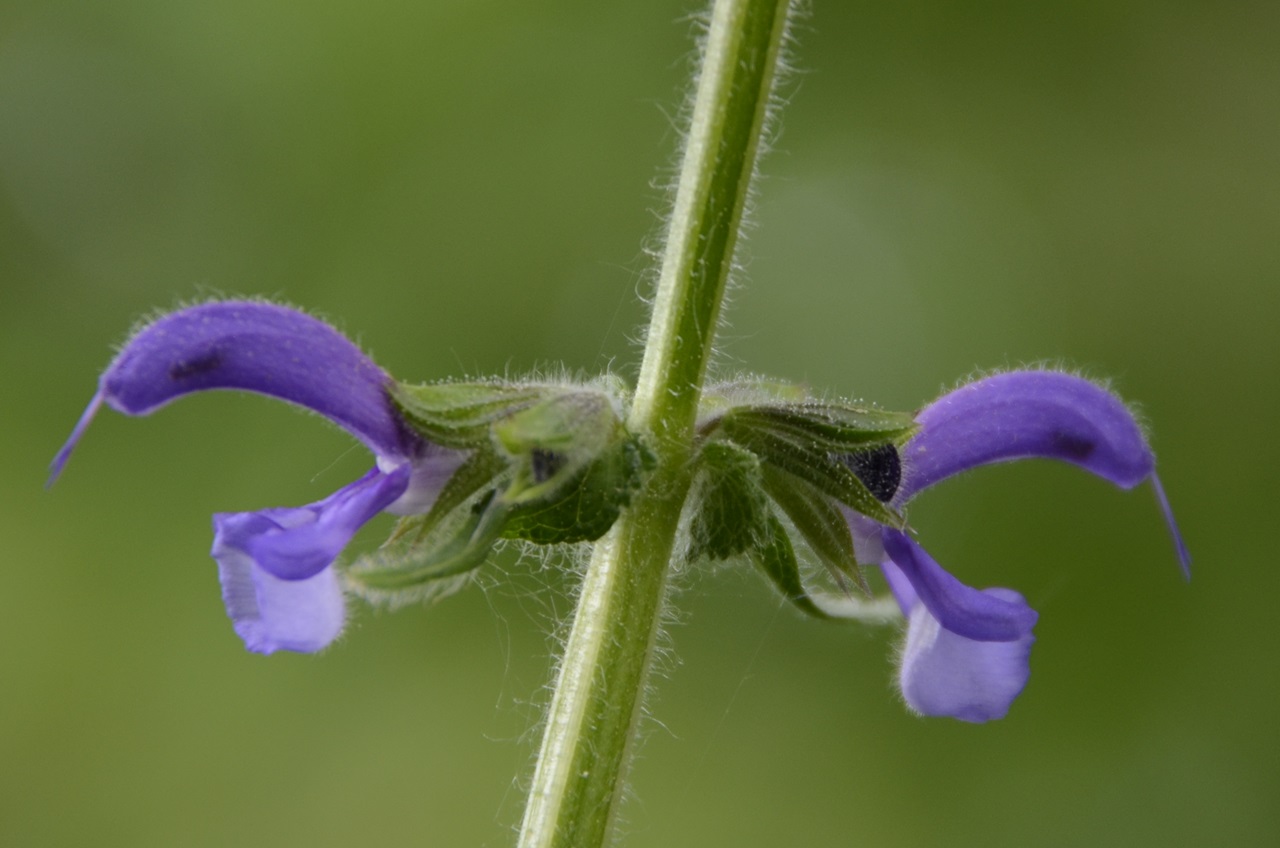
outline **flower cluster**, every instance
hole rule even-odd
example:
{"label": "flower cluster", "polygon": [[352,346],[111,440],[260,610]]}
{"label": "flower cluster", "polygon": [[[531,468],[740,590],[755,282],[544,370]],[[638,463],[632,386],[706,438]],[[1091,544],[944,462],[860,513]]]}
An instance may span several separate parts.
{"label": "flower cluster", "polygon": [[[317,412],[351,433],[375,455],[374,468],[330,496],[307,506],[215,515],[213,549],[228,615],[250,652],[319,651],[340,636],[346,618],[344,580],[332,564],[359,528],[380,512],[418,517],[418,535],[449,530],[424,567],[369,573],[369,585],[401,586],[475,567],[500,536],[545,544],[598,538],[616,518],[646,470],[642,441],[626,432],[611,394],[578,388],[561,390],[488,383],[404,388],[333,327],[302,312],[270,303],[228,301],[189,307],[154,321],[129,340],[100,378],[98,390],[51,467],[52,483],[102,404],[128,415],[145,415],[192,391],[231,389],[268,395]],[[693,555],[755,556],[777,584],[803,608],[822,615],[799,581],[788,533],[799,532],[829,561],[879,565],[908,623],[899,681],[906,701],[917,712],[979,722],[1003,716],[1026,683],[1036,612],[1011,589],[973,590],[942,569],[906,531],[900,512],[913,497],[944,478],[994,462],[1036,457],[1067,461],[1125,489],[1150,480],[1162,507],[1185,571],[1189,561],[1154,470],[1154,458],[1134,417],[1111,392],[1079,377],[1049,370],[999,374],[962,386],[910,417],[830,405],[778,404],[708,409],[699,426],[707,484],[695,488]],[[789,530],[774,513],[779,509],[791,520]],[[463,516],[452,524],[440,516]]]}
{"label": "flower cluster", "polygon": [[377,464],[364,476],[320,501],[306,506],[214,515],[213,556],[217,562],[227,612],[250,652],[318,651],[340,636],[346,617],[343,590],[331,564],[361,526],[381,511],[406,514],[425,511],[460,461],[460,454],[429,444],[408,427],[390,399],[391,378],[340,332],[318,319],[287,307],[261,302],[216,302],[181,310],[149,324],[130,339],[99,379],[99,388],[69,438],[52,462],[50,484],[59,474],[102,403],[126,415],[144,416],[181,396],[205,390],[232,389],[265,394],[315,411],[349,432],[373,453]]}

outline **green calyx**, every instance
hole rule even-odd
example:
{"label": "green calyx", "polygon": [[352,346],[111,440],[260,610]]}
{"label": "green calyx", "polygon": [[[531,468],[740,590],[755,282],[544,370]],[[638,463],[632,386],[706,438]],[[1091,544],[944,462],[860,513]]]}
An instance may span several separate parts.
{"label": "green calyx", "polygon": [[497,507],[508,512],[503,536],[544,544],[566,543],[598,539],[611,527],[638,488],[645,472],[653,468],[653,457],[640,440],[626,430],[609,397],[601,393],[574,392],[544,399],[494,425],[493,433],[502,450],[510,457],[513,473],[509,487],[497,498]]}
{"label": "green calyx", "polygon": [[835,500],[881,523],[902,527],[902,518],[877,498],[844,460],[845,456],[887,444],[901,444],[915,432],[916,425],[909,415],[825,402],[808,402],[795,404],[741,406],[728,410],[710,423],[707,434],[725,438],[751,451],[774,468],[806,482]]}
{"label": "green calyx", "polygon": [[394,602],[445,595],[485,561],[502,538],[544,545],[596,540],[612,526],[654,462],[639,438],[628,432],[620,418],[621,394],[614,386],[526,385],[494,381],[396,387],[391,396],[409,424],[431,442],[468,453],[426,513],[402,519],[386,545],[349,567],[346,577],[353,590],[374,600]]}
{"label": "green calyx", "polygon": [[[854,584],[869,595],[862,567],[858,562],[841,504],[883,524],[902,528],[904,521],[888,504],[882,480],[863,481],[868,463],[890,463],[895,486],[899,459],[897,450],[917,429],[911,416],[850,404],[799,399],[793,386],[776,401],[761,400],[753,387],[775,392],[773,384],[755,383],[744,390],[750,399],[744,403],[713,396],[705,404],[708,413],[699,426],[699,444],[695,457],[695,484],[691,496],[689,559],[721,560],[741,556],[753,562],[786,598],[806,613],[822,618],[843,617],[842,605],[806,589],[793,538],[801,541],[846,596]],[[878,496],[867,484],[877,485]]]}
{"label": "green calyx", "polygon": [[390,393],[393,401],[411,426],[429,441],[448,448],[463,449],[481,448],[491,442],[491,428],[512,415],[531,406],[563,389],[559,387],[513,383],[502,381],[454,382],[417,385],[397,384]]}

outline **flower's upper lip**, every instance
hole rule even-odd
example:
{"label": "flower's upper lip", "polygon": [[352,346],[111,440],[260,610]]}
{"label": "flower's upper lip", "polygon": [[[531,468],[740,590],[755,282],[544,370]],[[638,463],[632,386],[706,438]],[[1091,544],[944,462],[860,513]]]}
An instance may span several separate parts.
{"label": "flower's upper lip", "polygon": [[1132,412],[1110,391],[1084,378],[1054,371],[1015,371],[984,378],[944,395],[917,414],[920,430],[903,449],[903,480],[892,503],[900,507],[921,491],[949,477],[983,465],[1026,458],[1047,458],[1071,463],[1126,490],[1150,479],[1185,575],[1190,577],[1190,557],[1154,470],[1156,461]]}
{"label": "flower's upper lip", "polygon": [[1110,392],[1083,378],[1052,371],[1019,371],[994,375],[954,390],[923,409],[916,417],[922,429],[906,446],[906,476],[895,500],[900,503],[943,479],[972,468],[996,462],[1035,457],[1057,459],[1077,465],[1123,488],[1131,488],[1146,479],[1154,469],[1154,458],[1129,409]]}
{"label": "flower's upper lip", "polygon": [[395,462],[413,458],[421,451],[422,440],[407,427],[396,412],[387,391],[392,379],[354,344],[331,326],[302,312],[274,304],[249,301],[212,302],[175,312],[147,325],[126,344],[101,377],[98,391],[51,466],[50,483],[56,478],[96,411],[104,403],[128,415],[145,415],[182,395],[203,390],[234,389],[270,395],[319,413],[350,432],[380,458]]}

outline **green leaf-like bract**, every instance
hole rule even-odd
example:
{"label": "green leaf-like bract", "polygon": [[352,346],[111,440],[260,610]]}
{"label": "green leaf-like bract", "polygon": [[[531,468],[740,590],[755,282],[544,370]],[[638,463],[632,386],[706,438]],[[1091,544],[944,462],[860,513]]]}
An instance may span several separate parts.
{"label": "green leaf-like bract", "polygon": [[638,488],[644,473],[653,467],[652,455],[637,438],[625,434],[592,458],[578,465],[566,466],[548,480],[510,495],[503,493],[495,507],[507,512],[502,534],[506,538],[521,539],[539,544],[571,543],[598,539],[611,527]]}
{"label": "green leaf-like bract", "polygon": [[808,401],[803,403],[740,406],[726,412],[722,419],[722,425],[768,430],[810,440],[817,446],[838,453],[849,452],[879,444],[903,441],[915,431],[916,425],[911,415],[872,408],[828,402]]}
{"label": "green leaf-like bract", "polygon": [[355,588],[380,599],[393,599],[400,590],[411,590],[415,599],[421,595],[423,589],[443,581],[451,585],[454,579],[473,571],[484,563],[501,531],[500,515],[487,510],[492,498],[491,494],[473,503],[469,509],[455,510],[444,525],[437,525],[437,531],[411,542],[402,537],[391,541],[374,553],[358,561],[347,572],[347,582]]}
{"label": "green leaf-like bract", "polygon": [[763,489],[760,461],[753,453],[726,441],[716,440],[704,445],[698,454],[698,469],[691,498],[696,507],[691,520],[689,558],[693,561],[704,556],[712,560],[723,560],[759,547],[769,534],[770,508]]}
{"label": "green leaf-like bract", "polygon": [[839,583],[846,584],[850,578],[866,589],[855,555],[847,523],[834,502],[802,479],[762,464],[755,454],[729,441],[717,438],[704,444],[696,457],[697,468],[691,499],[690,543],[687,556],[691,562],[704,558],[716,561],[742,555],[755,564],[787,600],[809,615],[825,619],[834,617],[819,605],[804,585],[797,556],[786,525],[779,519],[774,506],[789,518],[792,526]]}
{"label": "green leaf-like bract", "polygon": [[902,527],[902,518],[878,500],[842,459],[843,455],[879,445],[903,442],[915,432],[916,425],[909,415],[837,404],[811,402],[801,404],[744,406],[731,409],[715,420],[709,430],[716,431],[757,455],[764,463],[806,481],[819,491],[883,524]]}
{"label": "green leaf-like bract", "polygon": [[765,488],[769,495],[788,517],[796,530],[839,584],[846,578],[854,579],[865,594],[870,594],[862,569],[856,558],[848,523],[833,501],[804,480],[773,468],[766,468],[763,475]]}
{"label": "green leaf-like bract", "polygon": [[793,546],[782,522],[771,513],[767,516],[766,535],[757,546],[750,551],[750,558],[788,601],[807,614],[815,618],[828,619],[832,617],[814,602],[802,581],[798,562]]}
{"label": "green leaf-like bract", "polygon": [[847,404],[786,399],[760,402],[751,396],[776,387],[756,381],[745,385],[731,384],[725,398],[709,398],[695,462],[695,481],[691,496],[689,559],[721,560],[741,555],[754,562],[789,601],[808,614],[819,618],[848,617],[839,608],[845,605],[805,588],[792,536],[800,538],[847,596],[853,583],[869,595],[870,591],[855,553],[849,525],[840,507],[842,503],[882,523],[901,527],[902,519],[875,495],[853,471],[849,456],[907,441],[917,428],[911,416]]}

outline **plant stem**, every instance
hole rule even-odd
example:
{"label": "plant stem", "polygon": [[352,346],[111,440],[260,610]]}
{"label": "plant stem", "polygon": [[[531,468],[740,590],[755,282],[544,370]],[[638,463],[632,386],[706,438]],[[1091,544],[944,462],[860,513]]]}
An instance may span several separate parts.
{"label": "plant stem", "polygon": [[628,423],[632,430],[646,435],[657,457],[657,469],[612,530],[596,544],[579,595],[573,624],[561,663],[520,834],[520,848],[598,848],[609,840],[638,722],[682,512],[691,481],[689,465],[694,423],[778,66],[790,0],[715,0],[698,78],[691,119],[639,380]]}

